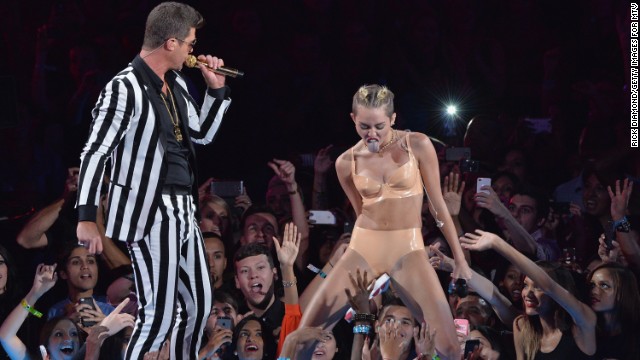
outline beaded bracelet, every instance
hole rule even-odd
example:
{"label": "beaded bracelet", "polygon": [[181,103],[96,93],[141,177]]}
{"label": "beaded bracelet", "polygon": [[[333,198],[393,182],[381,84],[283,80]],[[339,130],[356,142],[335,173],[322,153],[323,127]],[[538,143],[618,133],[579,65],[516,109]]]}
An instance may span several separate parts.
{"label": "beaded bracelet", "polygon": [[371,329],[371,326],[369,325],[355,325],[353,328],[353,333],[356,334],[365,334],[365,335],[369,333]]}
{"label": "beaded bracelet", "polygon": [[35,317],[40,318],[44,315],[43,314],[27,303],[26,299],[22,299],[21,304],[21,306],[25,309],[30,313],[35,316]]}

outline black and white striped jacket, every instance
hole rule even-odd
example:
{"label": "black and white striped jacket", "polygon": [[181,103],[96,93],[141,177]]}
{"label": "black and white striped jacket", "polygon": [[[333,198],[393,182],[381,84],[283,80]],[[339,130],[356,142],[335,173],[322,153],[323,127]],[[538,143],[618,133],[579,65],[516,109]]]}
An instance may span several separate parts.
{"label": "black and white striped jacket", "polygon": [[[150,230],[167,169],[164,157],[167,140],[155,115],[160,110],[150,97],[153,90],[143,67],[147,65],[137,56],[129,66],[118,74],[105,86],[92,112],[93,120],[88,140],[82,152],[78,188],[77,206],[80,220],[94,221],[107,160],[111,160],[111,171],[106,222],[106,236],[123,241],[134,241],[142,239]],[[205,144],[212,142],[231,100],[216,99],[207,92],[201,109],[188,93],[186,83],[175,71],[175,78],[173,90],[180,113],[182,133],[194,143]],[[185,139],[192,153],[193,149],[192,143]],[[188,118],[188,129],[184,125]]]}

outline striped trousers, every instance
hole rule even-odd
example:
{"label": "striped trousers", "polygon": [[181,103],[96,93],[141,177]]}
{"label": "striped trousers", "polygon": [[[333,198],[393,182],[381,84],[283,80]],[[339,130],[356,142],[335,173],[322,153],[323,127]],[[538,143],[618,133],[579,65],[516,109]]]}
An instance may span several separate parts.
{"label": "striped trousers", "polygon": [[212,305],[212,291],[202,235],[195,220],[195,205],[191,195],[173,195],[163,194],[150,233],[141,240],[127,243],[132,261],[139,305],[135,327],[126,352],[126,359],[142,359],[145,353],[159,350],[170,335],[171,343],[171,359],[196,359],[207,317]]}

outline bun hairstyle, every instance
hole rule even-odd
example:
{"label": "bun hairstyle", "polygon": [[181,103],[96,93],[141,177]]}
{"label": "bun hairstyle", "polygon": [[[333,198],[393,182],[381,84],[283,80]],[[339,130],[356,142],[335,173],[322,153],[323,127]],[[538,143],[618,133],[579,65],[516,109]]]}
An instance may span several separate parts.
{"label": "bun hairstyle", "polygon": [[353,97],[352,108],[353,114],[357,113],[357,106],[359,105],[368,108],[377,108],[384,107],[386,115],[390,117],[394,112],[394,103],[393,105],[394,93],[385,86],[375,84],[373,85],[364,85],[360,87]]}

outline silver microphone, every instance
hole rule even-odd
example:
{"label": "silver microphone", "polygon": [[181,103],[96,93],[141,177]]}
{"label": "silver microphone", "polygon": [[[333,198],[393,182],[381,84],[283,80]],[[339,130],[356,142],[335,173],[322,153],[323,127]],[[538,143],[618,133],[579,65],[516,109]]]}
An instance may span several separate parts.
{"label": "silver microphone", "polygon": [[204,66],[211,71],[212,71],[221,75],[229,76],[235,78],[240,78],[244,76],[244,72],[237,69],[232,68],[223,66],[215,69],[210,66],[205,62],[197,60],[196,56],[189,55],[185,61],[185,65],[188,67],[193,68],[197,67],[198,64]]}

